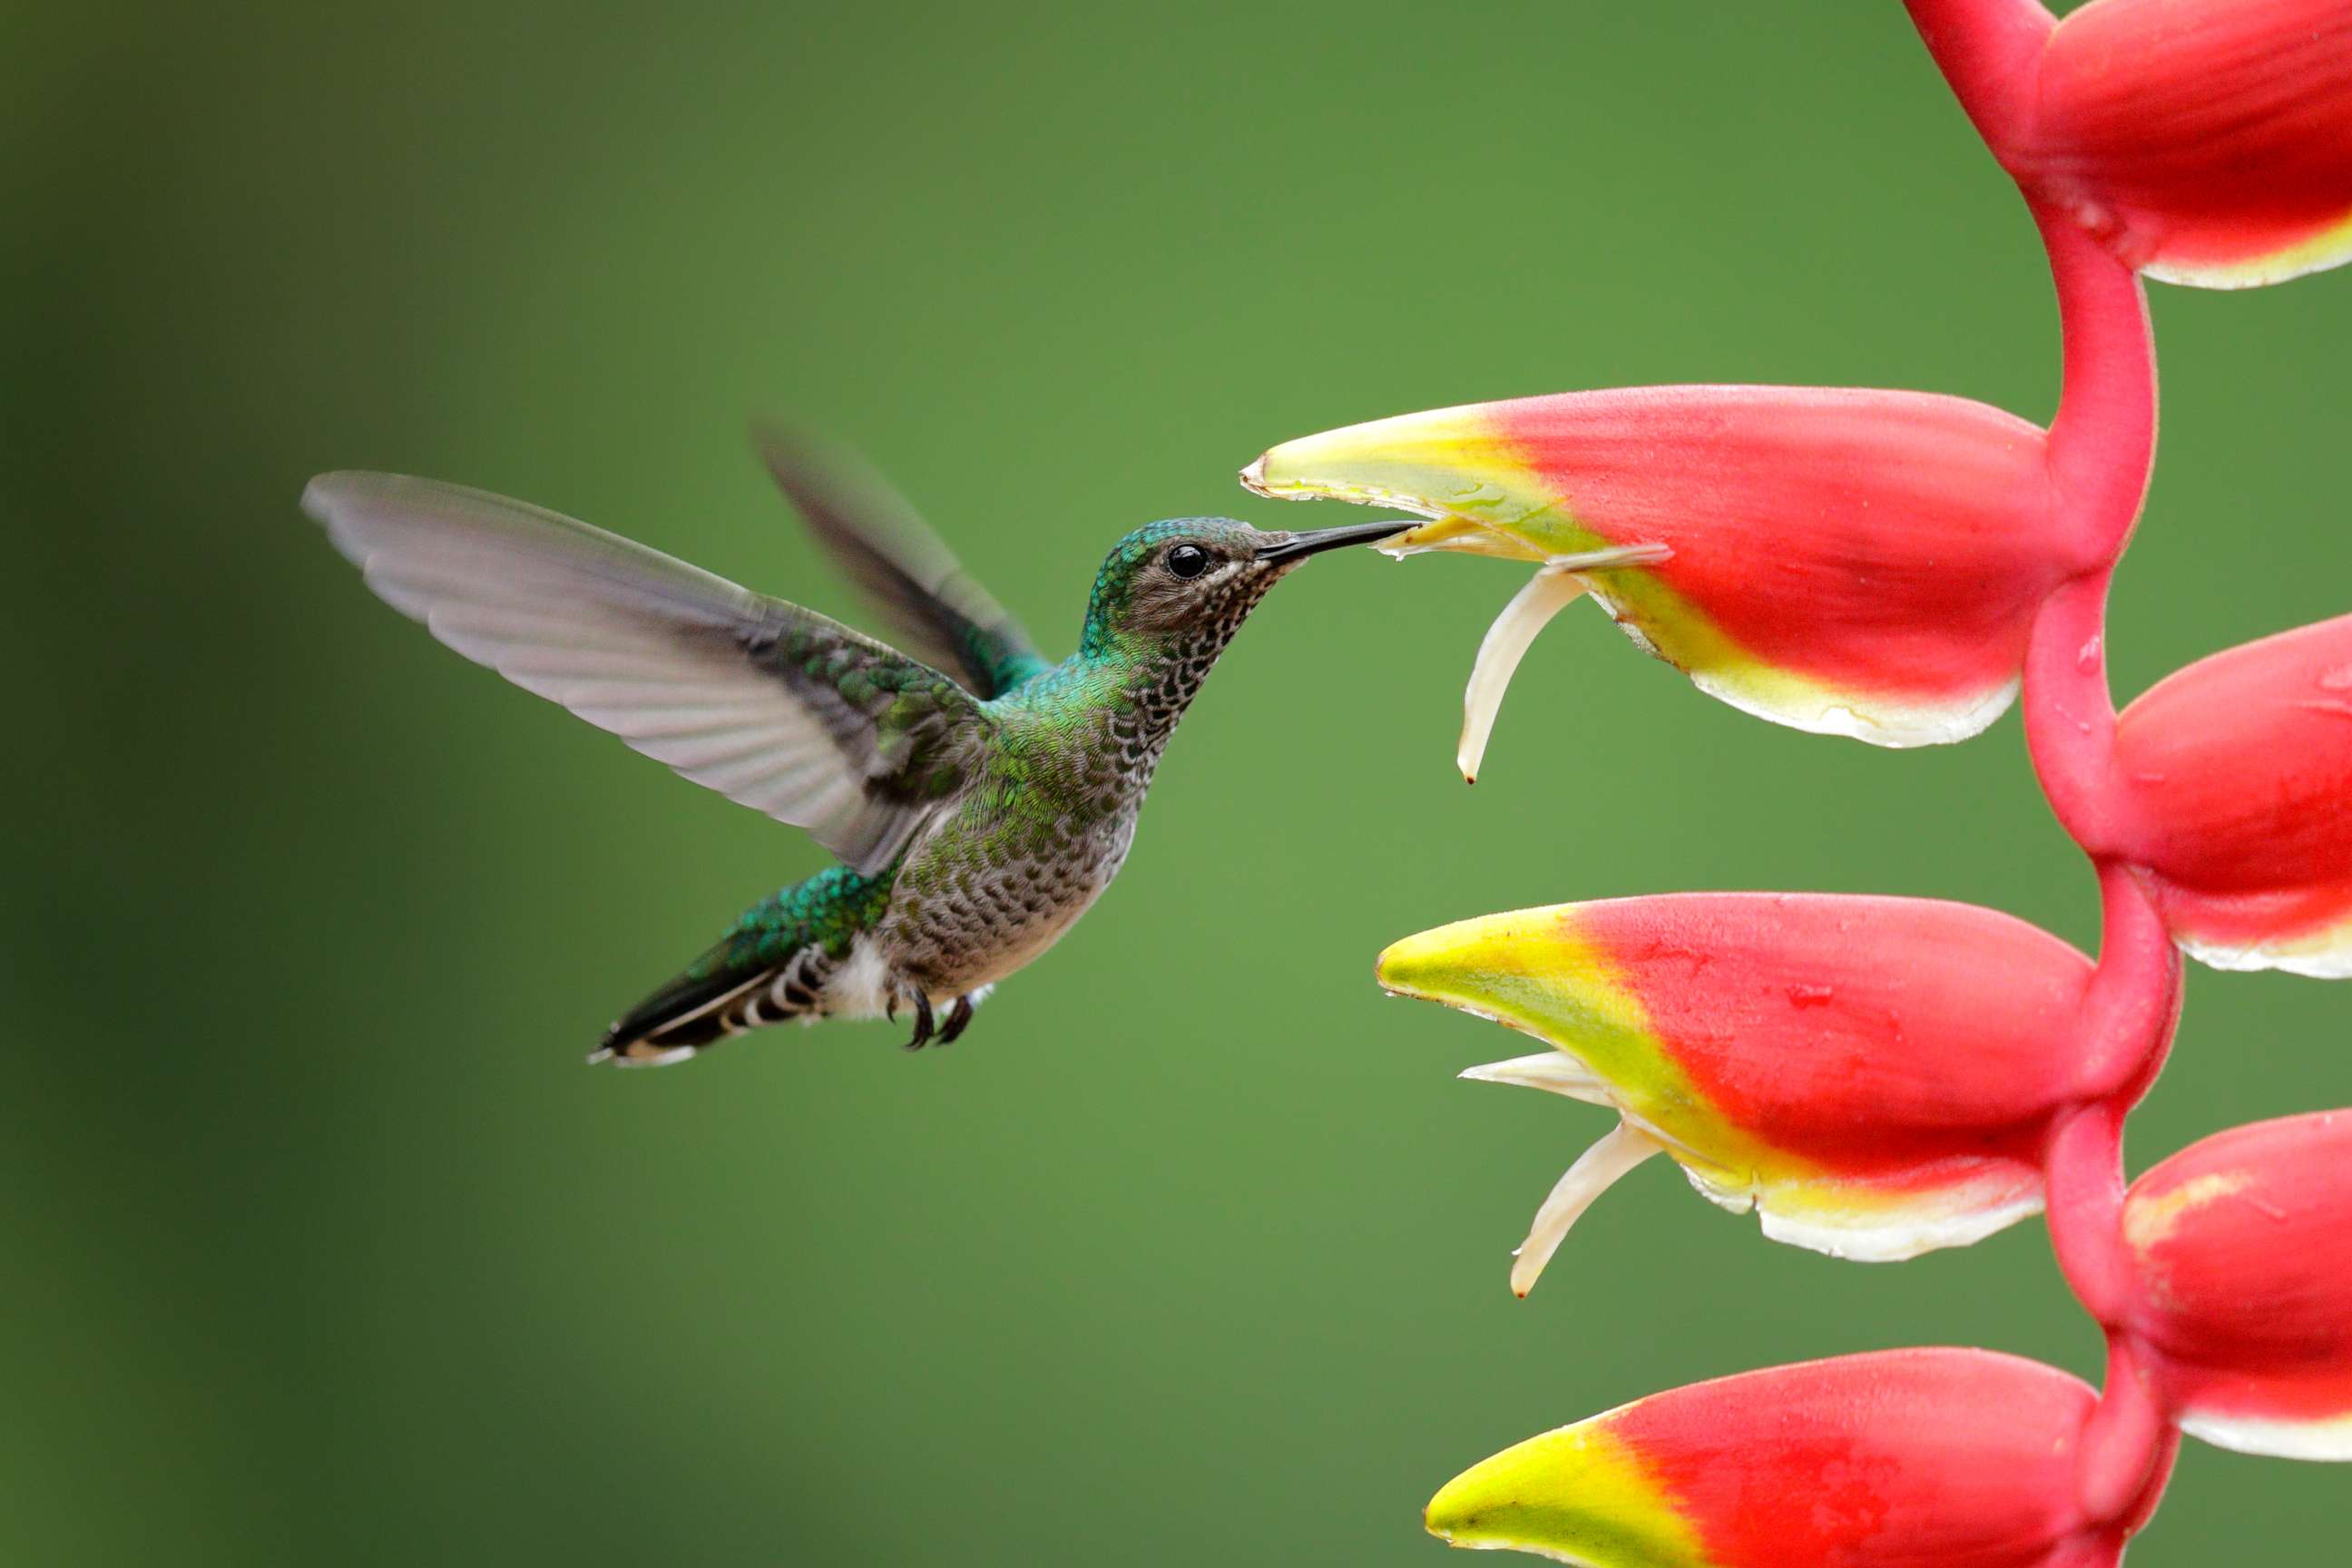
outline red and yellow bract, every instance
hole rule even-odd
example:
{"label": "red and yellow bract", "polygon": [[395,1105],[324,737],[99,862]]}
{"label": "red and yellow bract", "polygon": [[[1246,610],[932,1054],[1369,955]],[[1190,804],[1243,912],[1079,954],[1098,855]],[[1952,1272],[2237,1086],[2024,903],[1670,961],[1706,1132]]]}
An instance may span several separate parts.
{"label": "red and yellow bract", "polygon": [[2119,1561],[2125,1541],[2146,1516],[2163,1473],[2120,1519],[2084,1519],[2075,1493],[2076,1445],[2095,1396],[2082,1382],[2039,1363],[1979,1350],[1938,1348],[1861,1354],[1753,1372],[1656,1394],[1506,1449],[1450,1481],[1427,1507],[1427,1528],[1458,1546],[1515,1548],[1597,1568],[1917,1568],[1923,1564],[1965,1564],[1969,1568],[2104,1568]]}
{"label": "red and yellow bract", "polygon": [[1958,740],[1984,729],[2015,697],[2032,616],[2056,584],[2100,561],[2103,541],[2071,536],[2056,506],[2042,429],[1972,400],[1908,392],[1697,384],[1573,393],[1404,415],[1286,442],[1265,453],[1243,476],[1259,493],[1287,499],[1338,499],[1396,508],[1433,520],[1386,548],[1453,550],[1537,563],[1575,585],[1536,613],[1545,617],[1585,589],[1636,639],[1725,701],[1782,723],[1896,746]]}
{"label": "red and yellow bract", "polygon": [[2124,1187],[2124,1120],[2168,1051],[2180,1002],[2180,946],[2217,964],[2352,975],[2352,616],[2205,659],[2116,712],[2105,670],[2105,597],[2145,496],[2157,427],[2152,338],[2138,274],[2223,287],[2273,281],[2352,258],[2352,0],[2095,0],[2059,22],[2036,0],[1906,0],[1958,100],[2021,190],[2049,256],[2064,345],[2062,397],[2047,431],[1979,405],[1916,394],[1682,386],[1486,404],[1358,426],[1272,448],[1244,478],[1263,493],[1393,505],[1430,520],[1401,542],[1536,562],[1539,574],[1490,632],[1465,707],[1464,769],[1474,768],[1504,681],[1542,620],[1589,589],[1638,637],[1720,697],[1782,721],[1892,743],[1958,738],[1983,727],[2021,683],[2028,749],[2051,808],[2095,869],[2105,925],[2096,964],[2018,921],[1963,906],[1824,896],[1685,895],[1557,907],[1464,922],[1400,942],[1381,958],[1382,983],[1535,1034],[1557,1048],[1465,1075],[1541,1088],[1613,1108],[1621,1121],[1554,1188],[1513,1271],[1522,1293],[1583,1206],[1627,1169],[1663,1151],[1717,1201],[1759,1209],[1769,1233],[1857,1256],[1894,1257],[1979,1236],[2042,1204],[2063,1277],[2107,1341],[2102,1392],[2038,1364],[1968,1350],[1898,1352],[1787,1367],[1666,1393],[1517,1446],[1457,1477],[1429,1506],[1428,1527],[1456,1545],[1517,1548],[1596,1568],[2106,1568],[2156,1505],[2183,1429],[2249,1452],[2352,1460],[2352,1112],[2290,1118],[2209,1138]]}
{"label": "red and yellow bract", "polygon": [[2040,1209],[2042,1146],[2054,1116],[2114,1087],[2081,1083],[2072,1042],[2092,963],[2066,943],[2004,913],[1948,901],[1860,896],[1735,893],[1656,896],[1538,909],[1466,921],[1407,938],[1381,953],[1377,975],[1390,991],[1439,1002],[1544,1039],[1555,1052],[1475,1069],[1465,1076],[1538,1087],[1613,1108],[1622,1124],[1556,1189],[1518,1254],[1512,1284],[1524,1295],[1581,1209],[1640,1159],[1664,1152],[1707,1198],[1737,1212],[1757,1210],[1767,1236],[1844,1257],[1886,1261],[1976,1240]]}

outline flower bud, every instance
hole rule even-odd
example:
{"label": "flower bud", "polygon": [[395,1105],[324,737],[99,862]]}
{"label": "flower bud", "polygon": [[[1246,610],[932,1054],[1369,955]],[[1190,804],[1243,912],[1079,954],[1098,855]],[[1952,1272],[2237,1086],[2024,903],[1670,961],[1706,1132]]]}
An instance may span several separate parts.
{"label": "flower bud", "polygon": [[1621,1124],[1572,1169],[1538,1215],[1512,1275],[1524,1296],[1574,1219],[1612,1182],[1652,1153],[1667,1154],[1706,1197],[1736,1212],[1757,1211],[1767,1236],[1847,1258],[1885,1261],[1976,1240],[2040,1209],[2042,1143],[2052,1117],[2082,1100],[2073,1034],[2092,967],[2074,948],[2026,923],[1986,909],[1934,900],[1853,896],[1738,893],[1660,896],[1551,907],[1467,921],[1402,940],[1380,956],[1377,978],[1391,992],[1435,1001],[1537,1037],[1555,1049],[1464,1075],[1540,1088],[1615,1110]]}
{"label": "flower bud", "polygon": [[2168,927],[2189,953],[2221,969],[2278,968],[2326,978],[2352,975],[2352,616],[2345,616],[2228,650],[2175,673],[2129,705],[2119,720],[2116,756],[2118,780],[2128,793],[2134,821],[2128,857],[2149,870]]}
{"label": "flower bud", "polygon": [[2077,1460],[2094,1393],[2074,1377],[2035,1362],[1979,1350],[1941,1348],[1859,1354],[1754,1372],[1663,1393],[1531,1439],[1486,1460],[1446,1484],[1426,1509],[1427,1528],[1455,1546],[1520,1550],[1595,1568],[2111,1568],[2150,1508],[2169,1463],[2170,1443],[2146,1497],[2121,1520],[2088,1521],[2077,1501]]}
{"label": "flower bud", "polygon": [[2102,0],[2071,14],[2050,33],[2042,51],[2030,110],[1993,131],[1993,151],[2030,193],[2068,212],[2126,263],[2161,280],[2229,289],[2279,281],[2352,259],[2352,11],[2339,0]]}
{"label": "flower bud", "polygon": [[1332,498],[1396,508],[1432,520],[1394,544],[1395,553],[1442,549],[1535,563],[1544,572],[1490,632],[1466,704],[1463,769],[1471,775],[1511,668],[1544,619],[1589,591],[1638,643],[1732,705],[1788,725],[1896,747],[1957,740],[1982,731],[2014,698],[2032,615],[2052,589],[2105,547],[2071,535],[2053,500],[2042,428],[1979,403],[1917,393],[1750,386],[1674,386],[1566,394],[1408,415],[1291,441],[1269,450],[1242,476],[1260,494],[1290,499]]}
{"label": "flower bud", "polygon": [[2203,1140],[2155,1167],[2132,1184],[2125,1210],[2125,1237],[2137,1266],[2138,1293],[2134,1327],[2155,1352],[2163,1395],[2186,1431],[2221,1446],[2250,1452],[2314,1459],[2352,1460],[2352,1111],[2300,1115],[2237,1129]]}

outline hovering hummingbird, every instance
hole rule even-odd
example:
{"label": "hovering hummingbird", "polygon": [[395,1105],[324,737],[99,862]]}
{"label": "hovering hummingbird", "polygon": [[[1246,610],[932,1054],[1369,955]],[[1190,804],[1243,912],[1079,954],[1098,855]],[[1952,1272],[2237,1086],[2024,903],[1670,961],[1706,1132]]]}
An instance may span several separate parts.
{"label": "hovering hummingbird", "polygon": [[1050,662],[887,486],[848,457],[773,427],[759,433],[768,467],[820,542],[891,619],[921,661],[803,607],[756,593],[616,535],[502,497],[419,479],[354,471],[320,476],[302,502],[377,595],[452,647],[730,798],[808,831],[842,861],[757,903],[709,950],[611,1026],[589,1060],[661,1066],[761,1025],[914,1014],[908,1049],[957,1038],[989,990],[1048,949],[1103,893],[1127,857],[1147,788],[1171,732],[1231,637],[1273,584],[1313,553],[1387,537],[1409,525],[1395,521],[1295,533],[1207,517],[1152,522],[1117,542],[1097,574],[1076,654]]}

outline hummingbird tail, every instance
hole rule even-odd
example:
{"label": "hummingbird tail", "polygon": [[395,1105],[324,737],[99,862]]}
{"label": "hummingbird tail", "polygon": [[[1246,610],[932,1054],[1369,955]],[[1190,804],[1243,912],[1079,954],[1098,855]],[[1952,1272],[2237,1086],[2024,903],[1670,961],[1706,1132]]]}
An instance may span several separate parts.
{"label": "hummingbird tail", "polygon": [[810,1024],[823,1016],[831,962],[818,946],[803,946],[778,963],[763,964],[749,971],[728,962],[725,943],[651,995],[610,1027],[588,1059],[591,1063],[612,1062],[623,1066],[663,1066],[688,1059],[712,1044],[759,1026],[794,1019]]}
{"label": "hummingbird tail", "polygon": [[761,1026],[865,1013],[864,991],[881,996],[887,978],[870,930],[884,910],[896,866],[877,877],[863,877],[845,867],[832,867],[772,896],[748,910],[717,944],[612,1026],[588,1060],[627,1066],[661,1066],[686,1059],[709,1045]]}

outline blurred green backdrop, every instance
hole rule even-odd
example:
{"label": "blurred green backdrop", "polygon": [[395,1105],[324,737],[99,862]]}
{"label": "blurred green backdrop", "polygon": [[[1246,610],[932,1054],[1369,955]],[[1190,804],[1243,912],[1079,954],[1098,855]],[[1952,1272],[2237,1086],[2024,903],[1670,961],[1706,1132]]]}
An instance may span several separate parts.
{"label": "blurred green backdrop", "polygon": [[[2013,718],[1970,745],[1902,755],[1767,727],[1701,698],[1585,611],[1562,619],[1522,672],[1475,797],[1450,768],[1460,689],[1481,629],[1521,574],[1473,560],[1326,562],[1283,588],[1241,638],[1174,745],[1118,889],[954,1049],[908,1059],[881,1026],[773,1034],[656,1075],[583,1068],[595,1031],[757,895],[820,864],[813,847],[459,660],[368,596],[294,506],[308,474],[340,465],[403,468],[531,497],[818,606],[854,612],[746,454],[743,418],[769,406],[815,412],[871,450],[1057,652],[1107,542],[1146,518],[1224,510],[1273,526],[1341,521],[1244,496],[1231,473],[1273,440],[1393,411],[1587,385],[1717,378],[1926,386],[2048,416],[2054,324],[2032,233],[1894,5],[949,6],[418,5],[400,7],[94,5],[13,14],[0,74],[9,667],[14,672],[0,1208],[0,1559],[30,1563],[1431,1563],[1417,1509],[1454,1470],[1513,1440],[1653,1389],[1776,1361],[1906,1342],[1981,1342],[2096,1373],[2095,1337],[2056,1279],[2040,1225],[1899,1268],[1850,1266],[1766,1243],[1653,1164],[1595,1209],[1526,1303],[1505,1289],[1506,1251],[1600,1112],[1449,1079],[1517,1047],[1484,1025],[1380,999],[1368,967],[1383,942],[1447,918],[1561,899],[1714,886],[1871,889],[1979,900],[2094,942],[2092,887],[2034,792]],[[2205,651],[2346,609],[2347,273],[2242,297],[2157,289],[2167,417],[2156,492],[2118,589],[2111,644],[2126,693]],[[2352,1101],[2352,987],[2196,972],[2175,1062],[2134,1124],[2137,1165],[2231,1122]],[[2336,1552],[2351,1477],[2189,1446],[2136,1568]]]}

